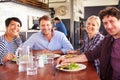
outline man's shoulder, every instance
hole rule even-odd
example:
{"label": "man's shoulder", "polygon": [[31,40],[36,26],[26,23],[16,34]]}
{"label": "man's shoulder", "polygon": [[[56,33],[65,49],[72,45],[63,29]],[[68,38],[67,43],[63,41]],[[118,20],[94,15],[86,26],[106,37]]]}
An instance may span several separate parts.
{"label": "man's shoulder", "polygon": [[54,38],[57,38],[61,39],[66,38],[65,34],[61,32],[56,30],[55,32],[54,30]]}
{"label": "man's shoulder", "polygon": [[56,26],[61,26],[63,23],[61,21],[57,23]]}
{"label": "man's shoulder", "polygon": [[110,42],[113,42],[114,40],[114,38],[110,35],[106,35],[103,41],[104,42],[108,42],[106,43]]}
{"label": "man's shoulder", "polygon": [[112,39],[114,38],[110,35],[106,35],[105,38],[106,39]]}
{"label": "man's shoulder", "polygon": [[41,33],[39,32],[35,32],[37,33],[34,33],[30,35],[28,35],[28,38],[35,38],[33,39],[40,37]]}
{"label": "man's shoulder", "polygon": [[55,29],[54,34],[60,35],[64,35],[64,33],[56,30]]}
{"label": "man's shoulder", "polygon": [[35,32],[37,33],[33,33],[32,36],[36,36],[41,35],[41,32]]}

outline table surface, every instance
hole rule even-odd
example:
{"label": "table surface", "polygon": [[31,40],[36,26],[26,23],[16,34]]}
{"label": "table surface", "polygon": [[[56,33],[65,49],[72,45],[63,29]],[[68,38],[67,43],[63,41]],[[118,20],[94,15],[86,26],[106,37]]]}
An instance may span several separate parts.
{"label": "table surface", "polygon": [[5,64],[7,65],[0,65],[0,80],[100,80],[100,79],[95,70],[95,69],[92,64],[87,62],[88,63],[81,63],[84,64],[88,67],[86,69],[74,72],[68,72],[57,70],[55,67],[55,65],[46,64],[44,68],[38,68],[38,74],[36,75],[29,76],[25,73],[27,72],[18,72],[18,66],[17,64],[12,62],[8,62],[8,63]]}

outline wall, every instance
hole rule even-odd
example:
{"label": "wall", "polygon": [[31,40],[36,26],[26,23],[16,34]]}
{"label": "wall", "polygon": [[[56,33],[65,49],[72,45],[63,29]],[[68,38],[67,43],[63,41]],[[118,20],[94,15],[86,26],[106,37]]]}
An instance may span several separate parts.
{"label": "wall", "polygon": [[[62,19],[71,19],[72,12],[73,12],[74,18],[75,21],[79,21],[79,17],[83,18],[84,16],[84,11],[83,0],[73,0],[73,3],[72,2],[73,6],[71,5],[72,0],[71,2],[71,0],[64,0],[64,2],[60,2],[58,1],[57,3],[57,1],[49,4],[50,8],[54,8],[55,12],[55,16],[58,16]],[[65,6],[66,8],[66,14],[64,16],[60,16],[57,11],[60,6]],[[71,6],[73,7],[73,9],[72,11]]]}
{"label": "wall", "polygon": [[29,26],[30,28],[33,24],[33,18],[36,17],[41,17],[41,16],[46,14],[49,15],[49,13],[50,12],[46,11],[36,8],[28,6],[27,6],[20,4],[12,2],[1,2],[0,5],[0,28],[1,26],[0,31],[5,31],[5,24],[4,23],[6,18],[14,16],[19,18],[22,22],[23,26],[22,25],[21,31],[27,31],[28,29]]}
{"label": "wall", "polygon": [[83,0],[74,0],[73,7],[74,5],[73,9],[74,19],[75,21],[79,21],[79,17],[82,18],[84,18],[84,11]]}
{"label": "wall", "polygon": [[118,5],[119,0],[84,0],[83,6],[84,5],[85,7],[98,6],[105,6],[114,5]]}
{"label": "wall", "polygon": [[[70,2],[64,2],[54,3],[55,2],[49,4],[49,6],[50,8],[54,8],[55,12],[55,16],[59,16],[59,18],[64,19],[70,19],[70,14],[71,16],[70,12],[71,12],[70,6]],[[66,14],[64,16],[60,16],[58,12],[57,11],[60,6],[64,6],[68,9],[66,9]]]}

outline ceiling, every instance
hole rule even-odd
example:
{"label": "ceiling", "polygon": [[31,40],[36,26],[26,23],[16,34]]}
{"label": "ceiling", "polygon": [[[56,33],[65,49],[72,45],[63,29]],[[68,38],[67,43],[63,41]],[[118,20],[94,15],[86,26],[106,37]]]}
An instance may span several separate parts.
{"label": "ceiling", "polygon": [[[87,7],[88,6],[100,6],[113,5],[118,5],[119,0],[83,0],[83,5]],[[56,3],[63,2],[67,2],[65,1],[70,2],[72,0],[49,0],[49,2],[54,2],[54,3],[58,2]]]}
{"label": "ceiling", "polygon": [[84,1],[83,4],[85,6],[101,6],[114,5],[118,5],[119,1],[120,0],[82,0]]}

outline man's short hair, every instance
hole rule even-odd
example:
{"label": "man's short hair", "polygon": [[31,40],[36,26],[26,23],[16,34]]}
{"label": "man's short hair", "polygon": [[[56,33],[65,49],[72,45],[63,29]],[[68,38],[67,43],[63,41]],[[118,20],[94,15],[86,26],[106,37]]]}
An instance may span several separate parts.
{"label": "man's short hair", "polygon": [[47,15],[45,15],[39,18],[39,24],[41,21],[42,20],[52,21],[51,17]]}
{"label": "man's short hair", "polygon": [[61,20],[57,17],[55,17],[54,20],[56,20],[60,21]]}
{"label": "man's short hair", "polygon": [[120,17],[120,10],[115,7],[106,7],[106,8],[100,11],[99,14],[100,19],[102,20],[104,16],[108,15],[109,16],[113,16],[117,18],[119,21]]}

